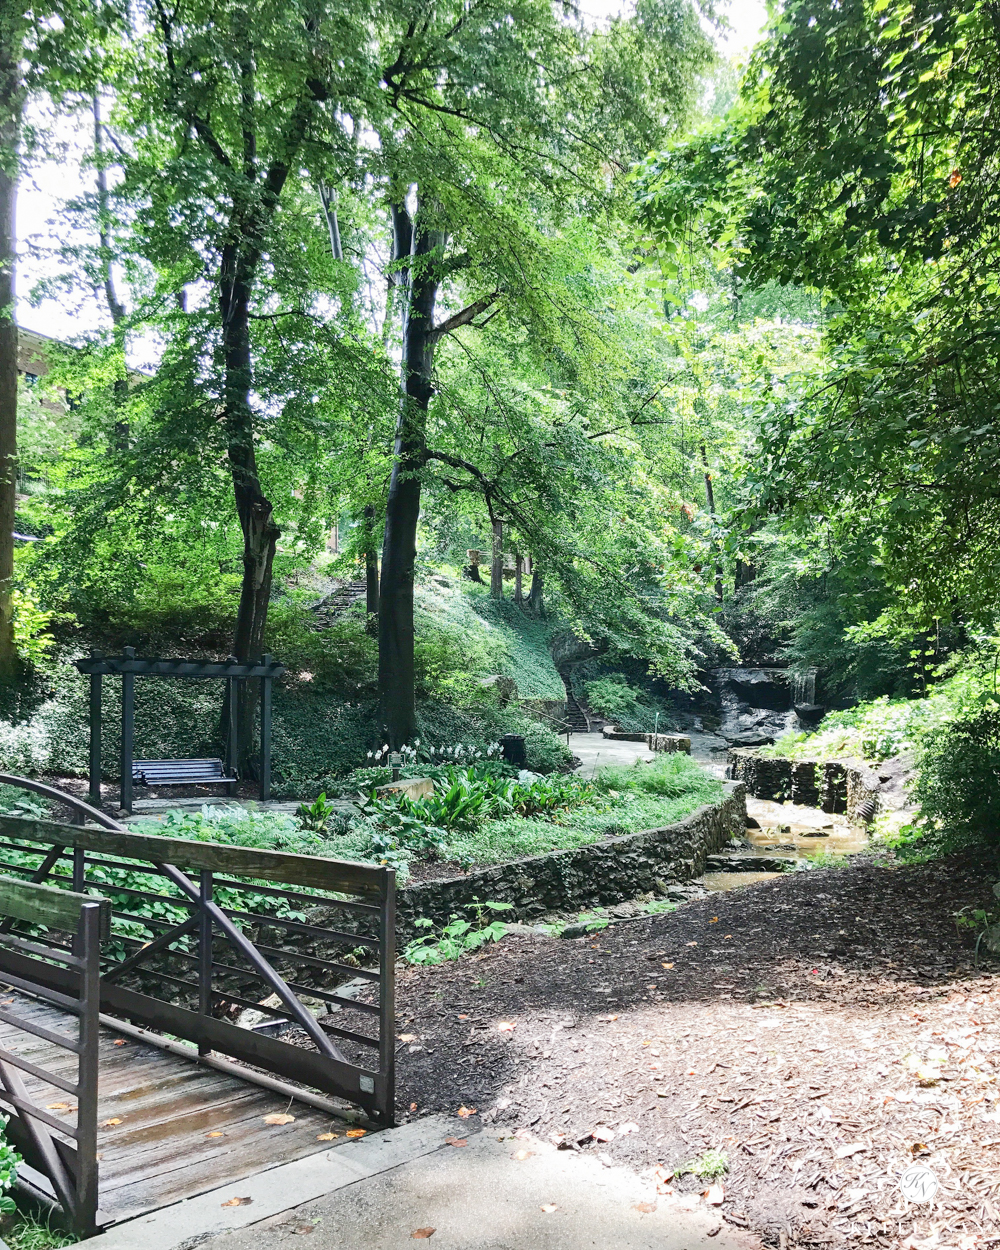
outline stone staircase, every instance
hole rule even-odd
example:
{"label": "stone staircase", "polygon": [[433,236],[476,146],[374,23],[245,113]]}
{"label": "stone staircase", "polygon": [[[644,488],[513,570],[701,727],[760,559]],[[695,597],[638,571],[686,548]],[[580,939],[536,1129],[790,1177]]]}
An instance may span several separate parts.
{"label": "stone staircase", "polygon": [[603,718],[594,713],[586,704],[577,699],[572,690],[569,679],[565,674],[561,674],[566,692],[566,707],[565,720],[571,733],[584,733],[601,732],[605,723]]}

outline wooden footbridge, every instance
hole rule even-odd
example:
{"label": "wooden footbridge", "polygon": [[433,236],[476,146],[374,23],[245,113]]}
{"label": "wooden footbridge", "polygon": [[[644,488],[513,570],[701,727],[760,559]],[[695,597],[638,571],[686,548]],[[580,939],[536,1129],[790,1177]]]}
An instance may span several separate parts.
{"label": "wooden footbridge", "polygon": [[298,855],[137,834],[72,796],[23,778],[0,775],[0,783],[30,789],[70,808],[70,823],[0,815],[0,1107],[9,1117],[7,1135],[24,1157],[21,1177],[59,1205],[79,1236],[345,1141],[358,1122],[374,1128],[392,1124],[394,1091],[394,873],[388,869]]}

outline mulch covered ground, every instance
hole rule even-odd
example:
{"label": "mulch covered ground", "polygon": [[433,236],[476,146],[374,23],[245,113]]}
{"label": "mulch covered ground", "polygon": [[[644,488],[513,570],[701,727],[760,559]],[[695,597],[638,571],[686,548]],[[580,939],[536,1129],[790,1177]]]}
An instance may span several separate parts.
{"label": "mulch covered ground", "polygon": [[[855,860],[852,867],[794,874],[687,904],[672,914],[612,927],[595,937],[571,941],[519,935],[455,964],[403,971],[398,978],[400,1118],[436,1111],[476,1110],[468,1123],[510,1135],[519,1129],[641,1169],[659,1168],[660,1187],[699,1202],[709,1183],[679,1169],[711,1148],[726,1152],[721,1217],[761,1235],[767,1246],[854,1244],[968,1250],[1000,1242],[1000,971],[990,958],[975,969],[971,940],[957,930],[951,915],[964,905],[995,906],[988,875],[955,862],[892,868]],[[915,1161],[928,1164],[940,1184],[933,1203],[907,1204],[897,1178]]]}

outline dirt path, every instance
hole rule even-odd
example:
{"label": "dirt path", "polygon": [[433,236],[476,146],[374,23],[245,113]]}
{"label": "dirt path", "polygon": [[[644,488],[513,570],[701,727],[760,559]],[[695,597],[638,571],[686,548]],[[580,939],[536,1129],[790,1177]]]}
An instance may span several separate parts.
{"label": "dirt path", "polygon": [[[493,1133],[523,1130],[641,1169],[661,1166],[664,1176],[713,1148],[728,1158],[721,1212],[730,1224],[762,1234],[766,1246],[837,1244],[968,1250],[1000,1241],[1000,977],[972,967],[972,951],[950,918],[960,906],[989,903],[990,879],[956,863],[893,868],[855,861],[852,867],[794,874],[688,904],[673,914],[613,927],[592,939],[508,938],[482,955],[440,968],[404,971],[399,980],[399,1087],[404,1116],[472,1107]],[[897,1178],[914,1160],[928,1164],[941,1184],[935,1203],[906,1208]],[[700,1194],[708,1183],[689,1174],[662,1183],[678,1193]]]}

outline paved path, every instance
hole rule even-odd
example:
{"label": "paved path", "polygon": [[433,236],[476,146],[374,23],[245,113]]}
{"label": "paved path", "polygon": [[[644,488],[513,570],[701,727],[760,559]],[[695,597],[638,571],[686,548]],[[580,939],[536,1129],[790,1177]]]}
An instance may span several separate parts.
{"label": "paved path", "polygon": [[611,740],[606,739],[599,733],[574,733],[569,736],[569,749],[582,761],[578,771],[581,776],[592,777],[598,768],[610,764],[632,765],[636,760],[651,761],[656,757],[643,743]]}
{"label": "paved path", "polygon": [[[301,1244],[312,1250],[398,1250],[428,1239],[436,1250],[747,1250],[760,1242],[737,1232],[694,1195],[693,1208],[672,1197],[658,1197],[653,1184],[624,1169],[531,1140],[520,1140],[484,1131],[460,1147],[447,1146],[250,1226],[198,1242],[198,1250],[291,1250]],[[468,1133],[468,1126],[456,1121],[452,1133]],[[304,1232],[312,1235],[306,1244],[297,1240]],[[154,1244],[144,1242],[146,1250],[161,1250]]]}

